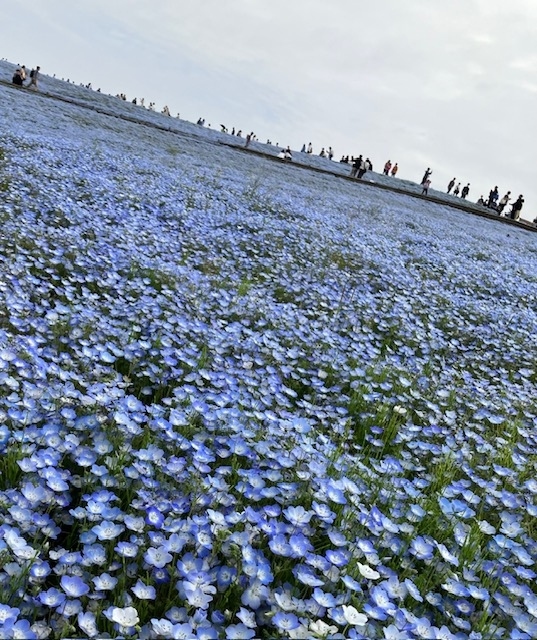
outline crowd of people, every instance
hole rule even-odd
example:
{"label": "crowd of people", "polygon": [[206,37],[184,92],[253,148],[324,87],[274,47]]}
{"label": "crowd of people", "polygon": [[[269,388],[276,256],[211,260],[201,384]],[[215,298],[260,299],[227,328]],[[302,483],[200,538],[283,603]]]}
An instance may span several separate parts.
{"label": "crowd of people", "polygon": [[[490,191],[487,199],[482,194],[477,201],[477,204],[492,210],[496,212],[499,216],[503,216],[506,207],[512,199],[511,195],[511,191],[507,191],[500,200],[498,186],[493,187]],[[458,196],[461,192],[461,198],[465,199],[469,193],[470,183],[460,190],[460,183],[454,177],[449,183],[447,187],[447,193],[450,194],[453,188],[453,195]],[[511,204],[511,209],[508,217],[514,220],[519,220],[524,202],[524,198],[522,194]]]}
{"label": "crowd of people", "polygon": [[[12,76],[12,84],[37,90],[40,73],[40,66],[36,66],[28,73],[25,65],[19,65]],[[508,191],[500,200],[498,188],[496,185],[490,192],[487,200],[482,196],[477,200],[477,204],[497,212],[499,216],[504,215],[504,211],[511,200],[511,191]],[[369,171],[373,171],[373,165],[369,157],[342,155],[339,163],[351,165],[350,177],[360,179]],[[447,186],[447,194],[451,194],[464,200],[468,197],[470,190],[470,182],[461,188],[461,183],[454,177]],[[511,209],[508,217],[514,220],[519,220],[524,202],[524,198],[522,194],[511,204]],[[422,195],[428,195],[431,184],[432,169],[428,167],[425,172],[420,183]],[[392,163],[389,158],[384,165],[382,174],[386,176],[396,177],[399,167],[398,162]],[[332,161],[334,154],[332,146],[320,148],[319,156]],[[221,132],[242,138],[242,130],[233,128],[230,132],[225,125],[221,123],[220,128]],[[292,160],[292,151],[288,146],[279,152],[278,156],[285,160]],[[313,154],[313,146],[311,140],[308,144],[304,143],[300,153]],[[245,147],[249,146],[251,142],[258,140],[254,132],[250,132],[245,139]],[[130,102],[145,108],[145,98],[135,98]],[[167,116],[172,116],[166,104],[160,112]],[[125,93],[120,93],[115,96],[121,100],[128,101]],[[147,109],[156,111],[155,102],[149,102]],[[200,117],[197,121],[198,125],[205,126],[205,119]],[[92,90],[92,84],[79,85]],[[267,139],[266,145],[272,145],[271,139]],[[533,223],[537,224],[537,217]],[[178,112],[176,117],[181,118]],[[277,142],[275,146],[280,147]]]}

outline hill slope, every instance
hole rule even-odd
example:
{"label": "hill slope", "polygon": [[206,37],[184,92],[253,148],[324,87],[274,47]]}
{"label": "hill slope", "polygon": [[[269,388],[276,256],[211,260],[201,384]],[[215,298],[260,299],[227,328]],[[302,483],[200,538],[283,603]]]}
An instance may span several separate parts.
{"label": "hill slope", "polygon": [[[535,635],[536,482],[536,248],[533,234],[433,204],[251,156],[220,145],[193,125],[175,121],[173,134],[1,85],[0,96],[7,116],[0,124],[1,255],[0,312],[0,522],[0,598],[4,633],[70,635],[132,634],[168,638],[381,637],[522,637]],[[87,99],[131,112],[135,107],[87,91]],[[161,115],[138,110],[145,117],[162,123]]]}

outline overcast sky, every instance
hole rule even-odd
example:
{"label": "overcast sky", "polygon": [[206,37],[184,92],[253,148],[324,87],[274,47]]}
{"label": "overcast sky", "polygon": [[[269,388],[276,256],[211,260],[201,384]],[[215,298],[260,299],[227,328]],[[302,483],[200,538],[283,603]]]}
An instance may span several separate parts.
{"label": "overcast sky", "polygon": [[166,103],[173,114],[194,122],[201,116],[216,129],[223,124],[296,149],[311,141],[315,152],[331,145],[338,160],[342,154],[369,155],[378,171],[387,159],[400,163],[400,177],[418,181],[427,167],[433,168],[432,187],[443,190],[452,177],[469,184],[471,201],[498,185],[501,194],[510,189],[515,198],[522,192],[527,200],[522,216],[531,219],[537,215],[537,185],[534,168],[534,146],[537,142],[537,0],[217,0],[0,0],[4,20],[0,56],[30,67],[40,64],[42,72],[101,87],[104,92],[155,101],[159,111]]}

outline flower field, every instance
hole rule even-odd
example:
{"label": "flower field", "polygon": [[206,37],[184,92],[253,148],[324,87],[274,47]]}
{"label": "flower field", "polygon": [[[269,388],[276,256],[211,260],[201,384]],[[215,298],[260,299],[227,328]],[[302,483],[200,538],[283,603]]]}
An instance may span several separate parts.
{"label": "flower field", "polygon": [[[217,144],[220,135],[174,119],[174,132],[166,132],[0,85],[5,116],[0,123],[0,638],[272,639],[277,638],[514,639],[537,638],[537,399],[537,235],[405,196],[278,163]],[[89,102],[107,101],[119,114],[133,106],[48,79],[55,91],[79,92]]]}

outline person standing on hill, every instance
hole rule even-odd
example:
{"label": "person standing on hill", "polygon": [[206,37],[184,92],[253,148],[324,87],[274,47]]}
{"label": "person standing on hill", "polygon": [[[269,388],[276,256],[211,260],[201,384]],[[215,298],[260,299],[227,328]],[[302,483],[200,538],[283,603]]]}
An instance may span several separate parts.
{"label": "person standing on hill", "polygon": [[398,163],[396,162],[393,166],[391,170],[391,173],[392,177],[395,177],[398,171]]}
{"label": "person standing on hill", "polygon": [[489,192],[489,197],[487,202],[487,206],[490,208],[496,208],[496,203],[499,196],[498,187],[496,186],[495,185],[494,189]]}
{"label": "person standing on hill", "polygon": [[422,186],[427,181],[432,173],[432,170],[429,168],[427,168],[422,179],[421,184]]}
{"label": "person standing on hill", "polygon": [[453,192],[453,195],[458,196],[460,192],[460,183],[458,183],[455,188]]}
{"label": "person standing on hill", "polygon": [[387,176],[389,173],[392,166],[392,164],[390,160],[389,160],[384,164],[383,174]]}
{"label": "person standing on hill", "polygon": [[29,88],[33,88],[34,90],[38,90],[38,81],[40,74],[40,66],[35,67],[37,68],[31,70],[30,75],[30,81],[28,85],[26,86]]}
{"label": "person standing on hill", "polygon": [[456,181],[456,178],[454,178],[449,182],[447,190],[447,194],[450,194],[451,191],[455,185]]}
{"label": "person standing on hill", "polygon": [[468,183],[462,190],[461,194],[461,198],[464,199],[466,199],[470,189],[470,183]]}
{"label": "person standing on hill", "polygon": [[313,153],[313,149],[312,144],[311,142],[308,143],[307,152],[308,154],[312,154]]}
{"label": "person standing on hill", "polygon": [[508,203],[511,198],[510,197],[511,192],[509,190],[500,200],[498,204],[497,210],[499,215],[502,215],[502,213],[505,207]]}
{"label": "person standing on hill", "polygon": [[364,176],[368,169],[368,159],[364,161],[363,158],[360,162],[359,172],[358,170],[357,178],[360,179]]}
{"label": "person standing on hill", "polygon": [[362,155],[359,155],[358,157],[354,159],[352,166],[351,172],[350,173],[350,177],[357,178],[363,161],[362,159]]}
{"label": "person standing on hill", "polygon": [[428,190],[431,184],[431,181],[428,177],[422,184],[422,195],[428,195]]}
{"label": "person standing on hill", "polygon": [[524,200],[523,195],[519,195],[518,199],[513,203],[512,208],[510,214],[510,218],[514,220],[519,220],[520,218],[520,213],[522,209],[524,202]]}

